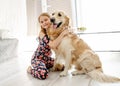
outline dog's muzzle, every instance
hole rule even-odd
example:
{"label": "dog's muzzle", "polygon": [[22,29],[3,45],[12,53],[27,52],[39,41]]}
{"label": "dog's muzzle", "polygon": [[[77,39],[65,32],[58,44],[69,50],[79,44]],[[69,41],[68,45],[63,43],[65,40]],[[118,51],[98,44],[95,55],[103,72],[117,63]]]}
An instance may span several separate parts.
{"label": "dog's muzzle", "polygon": [[60,27],[60,26],[62,23],[63,22],[55,23],[55,18],[51,18],[50,20],[53,24],[53,26],[55,29],[59,27]]}
{"label": "dog's muzzle", "polygon": [[57,28],[60,27],[60,26],[62,23],[63,22],[59,22],[57,25]]}

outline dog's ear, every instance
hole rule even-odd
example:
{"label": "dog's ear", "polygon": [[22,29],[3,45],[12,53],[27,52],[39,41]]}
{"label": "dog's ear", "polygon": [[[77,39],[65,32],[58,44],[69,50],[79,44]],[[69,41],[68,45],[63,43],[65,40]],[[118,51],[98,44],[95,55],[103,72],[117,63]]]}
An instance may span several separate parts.
{"label": "dog's ear", "polygon": [[65,26],[69,26],[69,19],[66,15],[66,21]]}

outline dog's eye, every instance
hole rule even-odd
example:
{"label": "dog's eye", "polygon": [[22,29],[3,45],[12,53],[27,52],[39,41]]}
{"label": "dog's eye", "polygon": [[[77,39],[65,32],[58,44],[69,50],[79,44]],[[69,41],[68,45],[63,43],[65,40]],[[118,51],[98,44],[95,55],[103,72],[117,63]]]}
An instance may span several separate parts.
{"label": "dog's eye", "polygon": [[62,16],[59,12],[58,15],[60,18]]}
{"label": "dog's eye", "polygon": [[52,17],[54,14],[56,13],[52,13]]}

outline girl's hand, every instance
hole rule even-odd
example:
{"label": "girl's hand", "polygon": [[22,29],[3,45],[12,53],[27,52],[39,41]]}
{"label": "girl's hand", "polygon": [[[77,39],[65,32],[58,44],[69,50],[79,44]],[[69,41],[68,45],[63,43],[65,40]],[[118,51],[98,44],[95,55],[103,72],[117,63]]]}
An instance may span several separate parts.
{"label": "girl's hand", "polygon": [[54,40],[49,42],[49,46],[53,49],[56,49],[57,47],[60,43],[64,36],[68,34],[70,32],[68,31],[70,30],[66,29]]}
{"label": "girl's hand", "polygon": [[43,38],[45,34],[44,33],[40,31],[39,36],[41,39]]}

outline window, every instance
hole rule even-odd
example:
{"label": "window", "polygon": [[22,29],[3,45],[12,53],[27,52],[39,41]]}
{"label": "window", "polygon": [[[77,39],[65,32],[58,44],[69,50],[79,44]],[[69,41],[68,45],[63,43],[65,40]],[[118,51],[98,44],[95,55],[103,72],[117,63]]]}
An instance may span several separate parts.
{"label": "window", "polygon": [[76,15],[76,22],[77,20],[76,26],[79,27],[83,26],[87,28],[87,30],[85,31],[90,32],[103,32],[104,30],[104,32],[108,31],[106,32],[111,31],[120,31],[120,11],[119,11],[120,9],[119,0],[73,0],[75,1]]}

